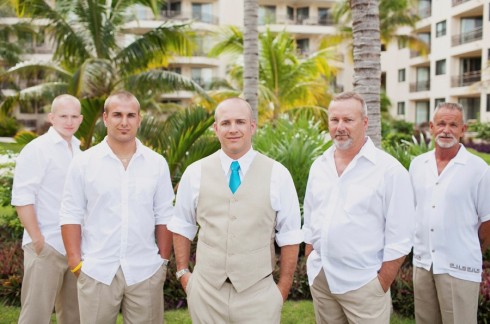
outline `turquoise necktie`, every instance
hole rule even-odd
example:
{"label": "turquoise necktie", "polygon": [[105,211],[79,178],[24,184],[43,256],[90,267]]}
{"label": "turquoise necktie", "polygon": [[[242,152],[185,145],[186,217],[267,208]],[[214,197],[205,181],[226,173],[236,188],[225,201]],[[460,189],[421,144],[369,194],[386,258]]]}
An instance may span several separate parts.
{"label": "turquoise necktie", "polygon": [[231,189],[232,193],[235,193],[239,186],[240,186],[241,182],[239,174],[240,165],[239,165],[238,161],[233,161],[231,164],[230,168],[231,170],[231,174],[229,184],[229,188]]}

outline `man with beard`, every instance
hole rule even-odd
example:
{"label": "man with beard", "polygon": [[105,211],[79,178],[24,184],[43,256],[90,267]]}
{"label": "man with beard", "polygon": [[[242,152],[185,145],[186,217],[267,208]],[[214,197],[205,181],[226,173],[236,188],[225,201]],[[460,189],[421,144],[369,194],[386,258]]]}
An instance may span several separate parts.
{"label": "man with beard", "polygon": [[313,298],[317,323],[389,323],[391,307],[390,286],[406,256],[410,252],[412,245],[414,206],[409,174],[396,159],[376,147],[366,133],[368,123],[367,110],[364,98],[353,92],[345,92],[334,97],[328,109],[329,129],[334,145],[314,162],[310,171],[304,205],[304,230],[307,260],[307,272]]}
{"label": "man with beard", "polygon": [[482,251],[486,250],[490,243],[490,173],[488,165],[480,158],[468,152],[459,141],[463,136],[467,127],[463,119],[463,110],[461,105],[454,103],[440,103],[434,113],[433,119],[430,123],[430,130],[435,142],[435,149],[419,156],[412,161],[410,168],[410,173],[414,190],[416,206],[416,226],[413,261],[414,267],[415,314],[417,323],[477,323],[478,299],[482,268]]}

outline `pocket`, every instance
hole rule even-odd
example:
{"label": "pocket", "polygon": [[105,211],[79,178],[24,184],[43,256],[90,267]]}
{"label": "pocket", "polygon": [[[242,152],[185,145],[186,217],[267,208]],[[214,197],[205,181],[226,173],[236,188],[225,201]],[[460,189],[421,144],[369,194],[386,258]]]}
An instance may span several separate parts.
{"label": "pocket", "polygon": [[186,295],[189,296],[192,286],[192,282],[194,277],[194,274],[191,273],[190,278],[188,280],[187,285],[185,291]]}
{"label": "pocket", "polygon": [[383,288],[380,282],[378,277],[377,277],[374,279],[375,283],[375,294],[378,296],[384,296],[386,293]]}

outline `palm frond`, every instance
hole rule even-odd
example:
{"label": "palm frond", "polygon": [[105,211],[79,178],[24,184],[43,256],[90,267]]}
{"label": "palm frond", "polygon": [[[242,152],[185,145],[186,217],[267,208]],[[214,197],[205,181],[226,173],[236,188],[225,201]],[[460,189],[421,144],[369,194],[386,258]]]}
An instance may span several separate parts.
{"label": "palm frond", "polygon": [[103,106],[105,98],[86,98],[81,100],[81,110],[83,117],[82,122],[75,136],[81,140],[81,148],[85,149],[89,148],[92,144],[95,127],[97,122],[102,115],[103,110]]}

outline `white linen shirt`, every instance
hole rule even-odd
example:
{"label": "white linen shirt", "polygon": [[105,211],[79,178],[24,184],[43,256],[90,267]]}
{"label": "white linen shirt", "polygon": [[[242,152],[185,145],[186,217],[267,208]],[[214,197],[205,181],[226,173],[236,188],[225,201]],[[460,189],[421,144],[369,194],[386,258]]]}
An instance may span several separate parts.
{"label": "white linen shirt", "polygon": [[307,272],[310,286],[323,266],[331,292],[340,294],[360,288],[376,277],[383,262],[397,259],[408,254],[411,250],[414,224],[414,200],[408,173],[396,159],[375,147],[369,138],[339,178],[334,159],[335,146],[331,147],[313,163],[310,171],[304,203],[304,227],[305,243],[313,245],[313,250],[307,261]]}
{"label": "white linen shirt", "polygon": [[[25,146],[17,158],[13,184],[11,205],[18,206],[34,205],[39,228],[47,243],[64,256],[66,252],[62,240],[59,222],[59,213],[66,174],[73,156],[80,152],[80,141],[73,136],[71,140],[71,150],[66,142],[52,126],[47,133],[33,140]],[[28,232],[24,229],[22,245],[24,246],[32,242]]]}
{"label": "white linen shirt", "polygon": [[415,158],[412,162],[410,168],[410,173],[414,190],[416,205],[416,225],[413,264],[429,271],[432,265],[434,274],[448,274],[456,278],[476,282],[481,282],[482,262],[482,254],[478,234],[478,230],[481,222],[490,221],[490,174],[489,167],[481,158],[469,153],[462,144],[457,154],[449,163],[439,176],[435,156],[435,151],[430,151]]}
{"label": "white linen shirt", "polygon": [[[303,241],[303,236],[301,230],[301,219],[298,199],[293,180],[288,170],[280,163],[274,162],[272,170],[270,190],[271,204],[272,208],[277,212],[276,223],[276,232],[275,240],[279,246],[298,244]],[[175,214],[168,226],[169,230],[186,237],[192,241],[196,235],[198,230],[196,223],[196,212],[199,196],[201,177],[201,161],[197,161],[190,165],[185,171],[180,182],[175,207]],[[257,152],[252,149],[238,160],[240,166],[240,179],[244,178]],[[219,154],[223,171],[229,181],[231,173],[230,166],[233,160],[220,149]]]}
{"label": "white linen shirt", "polygon": [[68,172],[61,208],[61,225],[70,224],[82,224],[82,233],[81,248],[83,263],[82,271],[90,277],[107,285],[111,283],[120,265],[127,284],[131,285],[144,281],[153,275],[162,264],[163,260],[158,253],[155,237],[155,226],[167,224],[173,213],[173,202],[174,196],[167,163],[163,157],[143,145],[137,139],[137,148],[126,170],[107,144],[107,139],[79,155],[73,161]]}

